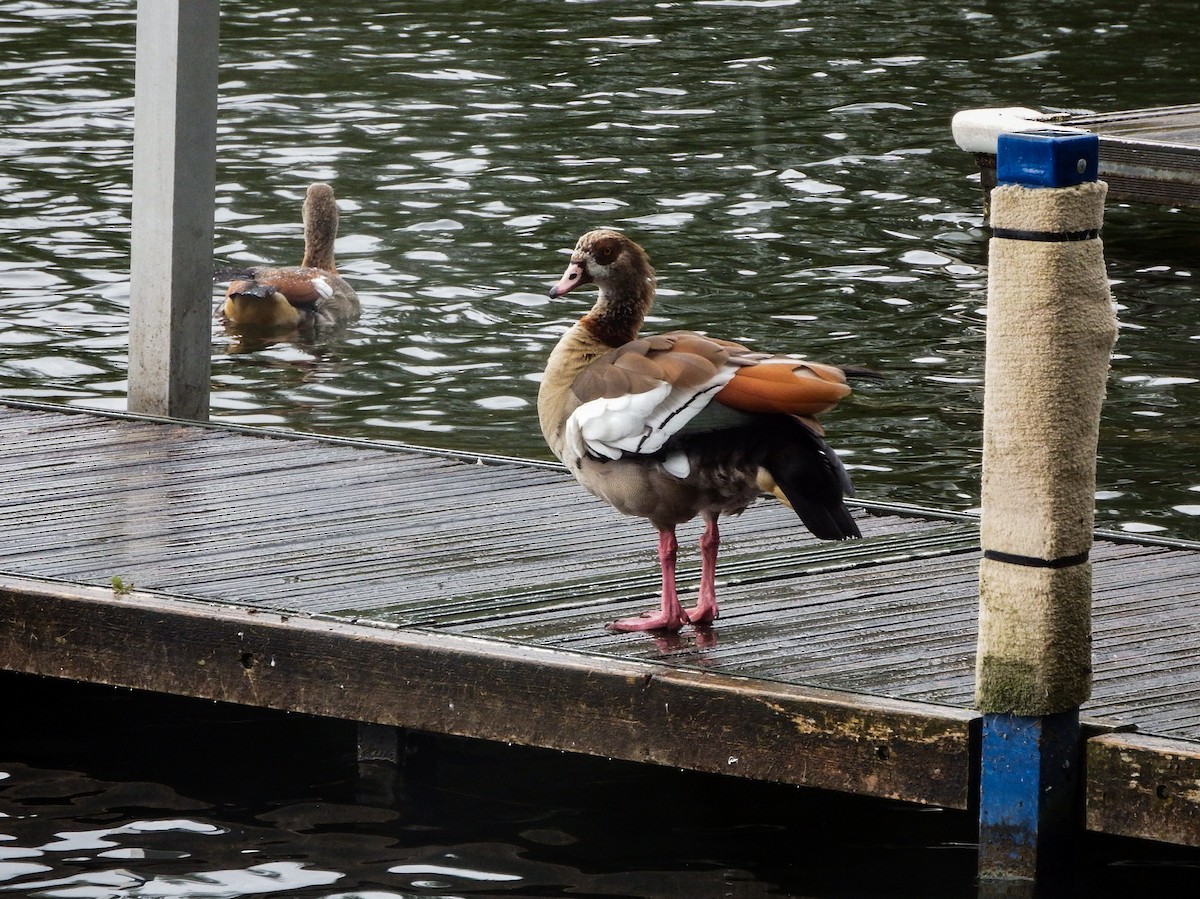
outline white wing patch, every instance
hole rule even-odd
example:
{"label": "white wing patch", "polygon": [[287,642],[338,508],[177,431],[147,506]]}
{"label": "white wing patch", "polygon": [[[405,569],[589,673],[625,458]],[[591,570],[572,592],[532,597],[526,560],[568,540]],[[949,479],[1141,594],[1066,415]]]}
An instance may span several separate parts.
{"label": "white wing patch", "polygon": [[322,299],[330,299],[334,293],[331,283],[323,276],[317,276],[312,279],[312,283]]}
{"label": "white wing patch", "polygon": [[[587,455],[615,460],[626,455],[651,455],[661,450],[666,443],[709,404],[712,398],[735,374],[738,366],[726,365],[707,382],[688,389],[679,388],[665,381],[659,382],[653,389],[640,393],[592,400],[576,408],[566,422],[566,444],[577,458]],[[687,477],[690,467],[683,453],[673,453],[664,462],[665,470],[678,477]]]}
{"label": "white wing patch", "polygon": [[685,453],[677,451],[669,454],[663,460],[662,465],[665,471],[678,478],[683,479],[687,477],[690,473],[690,463]]}

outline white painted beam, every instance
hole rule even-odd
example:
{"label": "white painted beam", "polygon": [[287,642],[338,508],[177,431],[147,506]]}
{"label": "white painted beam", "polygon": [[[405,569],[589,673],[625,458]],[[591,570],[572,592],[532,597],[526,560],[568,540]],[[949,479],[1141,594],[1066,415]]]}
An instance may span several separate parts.
{"label": "white painted beam", "polygon": [[139,413],[203,420],[208,418],[211,362],[211,332],[219,0],[139,0],[137,10],[131,271],[129,382],[128,409]]}
{"label": "white painted beam", "polygon": [[1022,107],[965,109],[955,114],[952,121],[952,132],[956,143],[961,149],[971,152],[995,155],[997,151],[997,142],[1000,134],[1052,129],[1059,132],[1080,134],[1089,133],[1084,129],[1060,125],[1047,120],[1048,114]]}

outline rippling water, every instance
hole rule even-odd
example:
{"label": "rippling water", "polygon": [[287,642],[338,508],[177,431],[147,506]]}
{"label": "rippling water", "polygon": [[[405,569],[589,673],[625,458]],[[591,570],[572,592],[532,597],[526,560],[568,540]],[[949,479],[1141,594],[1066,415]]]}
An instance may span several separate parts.
{"label": "rippling water", "polygon": [[[977,896],[971,815],[567,755],[434,738],[416,739],[400,776],[392,781],[379,770],[360,776],[355,764],[353,724],[91,687],[78,690],[48,681],[0,673],[0,710],[28,726],[0,731],[0,894],[43,899],[220,899],[275,895],[313,899],[416,899],[420,897],[595,897],[599,899],[765,899],[772,896],[847,899],[966,899]],[[1095,840],[1085,851],[1080,896],[1193,896],[1198,871],[1193,852],[1159,845]]]}
{"label": "rippling water", "polygon": [[[274,894],[315,899],[410,899],[429,896],[590,897],[680,899],[817,895],[877,897],[915,896],[936,885],[946,897],[973,895],[974,858],[967,815],[864,801],[620,763],[443,739],[422,739],[394,782],[378,771],[360,778],[354,763],[353,724],[89,687],[78,693],[49,682],[0,674],[5,713],[19,712],[31,727],[0,733],[0,893],[51,899],[217,899]],[[13,750],[30,762],[2,761]]]}
{"label": "rippling water", "polygon": [[[213,325],[213,415],[220,420],[546,458],[533,411],[538,373],[554,339],[589,302],[583,291],[553,303],[545,297],[578,234],[599,224],[625,228],[649,249],[662,288],[651,326],[700,328],[757,346],[881,368],[890,378],[865,388],[827,420],[865,498],[962,509],[977,504],[987,238],[970,158],[953,147],[948,122],[959,108],[1016,104],[1100,111],[1197,101],[1200,61],[1187,28],[1194,5],[1180,2],[1067,4],[1030,0],[903,3],[872,0],[668,0],[281,3],[242,0],[223,4],[216,258],[219,262],[299,261],[299,200],[311,180],[333,181],[343,209],[338,261],[364,302],[363,318],[340,339],[324,345],[245,346]],[[121,409],[125,404],[134,3],[0,0],[0,197],[0,396]],[[1107,212],[1106,253],[1123,324],[1102,429],[1098,505],[1102,525],[1200,539],[1200,478],[1194,469],[1200,410],[1196,211],[1112,205]],[[169,895],[121,883],[109,895]]]}
{"label": "rippling water", "polygon": [[[1200,61],[1176,23],[1191,14],[1189,3],[1089,4],[743,0],[635,2],[275,3],[253,0],[223,8],[216,258],[224,262],[291,262],[300,252],[299,202],[308,181],[332,180],[344,209],[338,259],[364,298],[365,314],[343,339],[328,345],[243,346],[214,326],[213,407],[217,419],[548,458],[533,417],[537,374],[554,339],[589,300],[583,293],[552,303],[544,296],[579,233],[601,223],[629,230],[652,252],[663,286],[652,327],[697,327],[763,347],[877,366],[890,374],[829,417],[830,431],[866,498],[966,509],[977,504],[986,242],[971,159],[952,145],[948,120],[960,108],[1017,103],[1102,110],[1193,101]],[[3,70],[0,270],[6,327],[0,335],[0,395],[120,409],[125,403],[134,5],[128,2],[56,3],[0,1]],[[1098,505],[1102,525],[1200,538],[1200,488],[1191,433],[1200,423],[1196,357],[1200,318],[1194,287],[1196,212],[1113,205],[1107,212],[1106,249],[1123,325],[1103,427]]]}

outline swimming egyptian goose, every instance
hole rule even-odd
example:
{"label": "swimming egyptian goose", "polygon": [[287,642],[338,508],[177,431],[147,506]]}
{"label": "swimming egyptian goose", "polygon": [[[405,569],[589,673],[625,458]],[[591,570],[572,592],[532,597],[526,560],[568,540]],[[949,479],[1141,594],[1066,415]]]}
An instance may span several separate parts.
{"label": "swimming egyptian goose", "polygon": [[[718,615],[715,587],[719,515],[741,513],[765,493],[772,493],[792,507],[816,537],[835,540],[862,536],[842,500],[854,492],[844,466],[822,439],[823,429],[812,416],[832,408],[851,391],[842,368],[751,351],[737,344],[686,331],[637,336],[655,296],[655,275],[645,250],[619,231],[595,230],[580,237],[564,275],[549,291],[553,299],[591,282],[600,290],[592,310],[562,336],[549,358],[537,399],[541,429],[550,448],[586,489],[624,513],[648,519],[659,532],[658,552],[662,576],[661,609],[608,625],[617,631],[678,630],[687,624],[709,625]],[[676,526],[698,516],[707,523],[700,542],[702,567],[698,604],[685,612],[675,589]]]}
{"label": "swimming egyptian goose", "polygon": [[338,212],[333,189],[328,184],[314,183],[308,187],[302,209],[305,245],[304,255],[299,267],[258,267],[219,271],[213,276],[216,281],[232,280],[219,311],[226,322],[242,328],[275,332],[293,330],[317,330],[345,322],[359,313],[360,305],[354,290],[337,272],[334,256],[334,246],[338,225]]}

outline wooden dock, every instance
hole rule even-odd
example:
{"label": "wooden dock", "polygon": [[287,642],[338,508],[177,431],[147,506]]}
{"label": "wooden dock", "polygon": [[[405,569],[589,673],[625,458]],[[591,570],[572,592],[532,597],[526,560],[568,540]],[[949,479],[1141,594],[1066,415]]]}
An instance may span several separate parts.
{"label": "wooden dock", "polygon": [[[1099,177],[1109,183],[1109,200],[1143,202],[1172,206],[1200,206],[1200,104],[1195,104],[1091,114],[1060,113],[1038,114],[1034,121],[1036,126],[1079,129],[1097,135],[1100,149]],[[985,192],[996,185],[996,162],[994,146],[990,151],[962,137],[956,119],[956,137],[961,145],[975,153]]]}
{"label": "wooden dock", "polygon": [[[605,622],[652,606],[657,588],[653,532],[585,495],[558,466],[348,440],[323,439],[20,404],[0,405],[4,476],[0,505],[0,668],[16,671],[598,755],[956,808],[971,807],[978,766],[978,716],[972,709],[979,550],[974,520],[865,503],[855,510],[866,539],[842,544],[818,543],[778,504],[761,503],[725,528],[720,573],[723,616],[711,630],[670,637],[606,632]],[[1086,708],[1086,824],[1092,831],[1200,845],[1200,546],[1102,536],[1094,549],[1096,685]],[[681,585],[694,587],[697,558],[681,558]]]}

